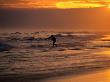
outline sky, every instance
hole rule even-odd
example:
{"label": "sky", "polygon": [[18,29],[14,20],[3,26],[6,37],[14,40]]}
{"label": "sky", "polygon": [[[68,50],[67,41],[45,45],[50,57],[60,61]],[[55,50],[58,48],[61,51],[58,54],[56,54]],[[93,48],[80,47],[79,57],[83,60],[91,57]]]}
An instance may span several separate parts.
{"label": "sky", "polygon": [[110,2],[110,0],[0,0],[0,7],[4,7],[19,8],[81,8],[96,7],[109,6]]}
{"label": "sky", "polygon": [[92,31],[99,32],[97,31],[106,32],[110,32],[110,22],[109,24],[110,18],[110,0],[0,0],[0,30],[1,32],[10,31],[49,31]]}

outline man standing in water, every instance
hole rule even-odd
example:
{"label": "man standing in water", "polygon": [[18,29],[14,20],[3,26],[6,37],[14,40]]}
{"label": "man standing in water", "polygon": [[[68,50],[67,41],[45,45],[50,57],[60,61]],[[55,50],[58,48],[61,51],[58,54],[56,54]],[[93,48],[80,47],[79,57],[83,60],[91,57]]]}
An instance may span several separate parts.
{"label": "man standing in water", "polygon": [[53,46],[57,45],[55,44],[56,40],[56,39],[54,35],[52,35],[47,39],[51,39],[49,40],[53,41]]}

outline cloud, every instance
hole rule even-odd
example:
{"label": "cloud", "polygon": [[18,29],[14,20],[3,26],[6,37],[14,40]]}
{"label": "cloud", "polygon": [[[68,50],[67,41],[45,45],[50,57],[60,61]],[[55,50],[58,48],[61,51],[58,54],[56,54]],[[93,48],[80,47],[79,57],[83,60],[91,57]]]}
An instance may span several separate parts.
{"label": "cloud", "polygon": [[98,7],[103,7],[107,5],[101,4],[99,2],[95,3],[97,2],[80,2],[82,1],[78,2],[70,1],[68,2],[58,2],[57,5],[58,8],[88,8],[93,7],[91,8]]}
{"label": "cloud", "polygon": [[17,8],[45,8],[52,7],[50,8],[55,7],[55,1],[51,1],[43,0],[39,1],[35,0],[4,0],[6,1],[2,0],[0,2],[0,6],[3,7],[10,7],[14,8],[12,7]]}
{"label": "cloud", "polygon": [[84,8],[93,7],[97,7],[108,6],[110,3],[110,1],[106,0],[0,0],[0,6],[3,7],[19,8]]}

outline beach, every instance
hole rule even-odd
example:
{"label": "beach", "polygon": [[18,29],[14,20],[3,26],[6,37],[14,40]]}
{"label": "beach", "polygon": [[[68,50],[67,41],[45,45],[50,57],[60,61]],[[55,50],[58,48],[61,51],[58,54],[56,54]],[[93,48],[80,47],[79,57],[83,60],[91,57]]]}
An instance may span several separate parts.
{"label": "beach", "polygon": [[76,75],[78,74],[74,75],[70,75],[62,76],[54,78],[48,79],[42,82],[110,82],[110,69],[105,69],[107,70],[94,71],[87,73],[80,74]]}

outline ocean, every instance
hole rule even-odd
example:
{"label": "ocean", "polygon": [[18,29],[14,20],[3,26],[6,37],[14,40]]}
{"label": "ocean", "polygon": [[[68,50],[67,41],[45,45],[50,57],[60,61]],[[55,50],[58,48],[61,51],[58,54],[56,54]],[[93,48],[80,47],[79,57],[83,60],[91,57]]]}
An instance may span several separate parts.
{"label": "ocean", "polygon": [[[108,68],[110,67],[110,34],[106,33],[102,33],[84,32],[51,32],[41,31],[43,32],[23,33],[18,32],[12,33],[0,33],[0,44],[5,44],[6,47],[2,46],[0,48],[1,49],[0,56],[0,80],[9,79],[13,80],[18,79],[16,82],[24,80],[27,82],[31,82],[30,79],[32,80],[32,79],[36,80],[36,82],[40,81],[45,78],[49,78],[51,77],[58,76],[71,73],[75,74],[79,73],[84,72],[101,69]],[[52,35],[54,35],[56,38],[56,46],[53,47],[52,45],[52,41],[47,39],[45,39]],[[7,48],[8,46],[12,46],[7,49],[3,49],[3,48]]]}

